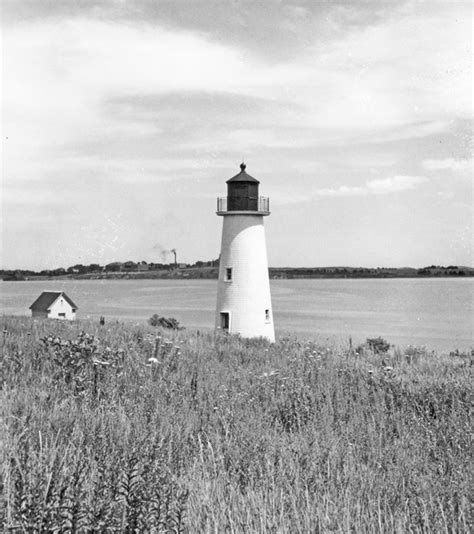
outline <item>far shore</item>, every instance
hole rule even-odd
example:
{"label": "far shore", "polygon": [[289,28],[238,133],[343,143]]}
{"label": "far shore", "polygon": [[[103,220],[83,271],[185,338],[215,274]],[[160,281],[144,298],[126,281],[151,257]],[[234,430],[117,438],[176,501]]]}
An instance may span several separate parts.
{"label": "far shore", "polygon": [[[374,268],[352,267],[323,267],[301,268],[286,267],[282,268],[269,267],[269,275],[271,279],[334,279],[349,278],[356,279],[361,278],[365,279],[378,278],[435,278],[474,277],[474,268],[462,266],[431,266],[419,269],[410,267],[402,268]],[[155,270],[139,270],[101,271],[64,273],[50,272],[33,273],[29,271],[13,270],[0,271],[0,278],[4,281],[28,281],[61,280],[73,279],[78,280],[100,280],[107,279],[116,280],[139,279],[218,279],[218,267],[175,267],[171,265],[167,268]]]}

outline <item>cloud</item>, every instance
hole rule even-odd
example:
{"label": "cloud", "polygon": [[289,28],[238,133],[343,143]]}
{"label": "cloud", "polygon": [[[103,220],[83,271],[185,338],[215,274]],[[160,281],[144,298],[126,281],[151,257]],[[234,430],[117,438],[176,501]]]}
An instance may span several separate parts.
{"label": "cloud", "polygon": [[455,197],[454,193],[451,191],[440,191],[436,194],[442,199],[445,200],[449,200]]}
{"label": "cloud", "polygon": [[[187,205],[189,210],[173,208],[183,225],[186,218],[196,220],[200,207],[195,196],[210,194],[244,154],[272,198],[282,196],[296,202],[319,197],[358,197],[415,191],[426,179],[419,174],[440,172],[447,175],[469,170],[460,143],[459,124],[472,115],[472,82],[471,7],[465,3],[434,3],[428,11],[426,3],[406,2],[396,4],[304,2],[260,2],[171,2],[107,0],[54,1],[5,0],[10,16],[3,29],[3,124],[4,140],[2,187],[8,190],[3,203],[2,227],[10,236],[10,257],[28,246],[17,230],[16,220],[30,221],[34,209],[23,210],[21,203],[46,213],[45,206],[61,198],[68,210],[61,223],[43,227],[38,243],[49,233],[51,244],[59,230],[67,237],[81,219],[90,220],[105,206],[111,216],[121,213],[124,233],[147,226],[143,205],[154,199],[149,214],[169,206]],[[449,182],[457,196],[465,182]],[[303,214],[294,213],[295,222],[306,225]],[[332,182],[320,182],[315,190],[315,182],[329,175]],[[77,221],[71,221],[70,208],[77,210]],[[183,248],[186,232],[176,246]]]}
{"label": "cloud", "polygon": [[474,163],[473,159],[462,159],[447,158],[443,159],[427,159],[423,160],[422,165],[425,170],[430,171],[440,171],[445,170],[457,172],[458,171],[473,170]]}
{"label": "cloud", "polygon": [[48,207],[60,205],[63,201],[61,197],[57,195],[55,191],[47,190],[30,190],[23,187],[4,187],[2,189],[2,201],[5,206],[10,206],[14,208],[21,206],[35,207],[42,206],[48,206]]}
{"label": "cloud", "polygon": [[392,127],[370,133],[366,138],[361,140],[377,144],[403,140],[423,138],[441,134],[449,131],[453,126],[452,121],[442,120],[436,120],[432,121],[426,121],[411,123],[400,126]]}
{"label": "cloud", "polygon": [[343,185],[337,188],[327,188],[317,189],[312,192],[313,197],[323,196],[328,197],[338,197],[361,196],[385,194],[401,192],[415,189],[420,184],[427,181],[426,177],[418,176],[408,176],[398,175],[391,178],[370,180],[366,182],[365,186],[349,186]]}
{"label": "cloud", "polygon": [[[439,6],[429,16],[417,9],[392,10],[392,14],[369,25],[366,9],[336,9],[331,14],[332,25],[337,29],[338,41],[314,35],[296,57],[276,56],[263,60],[255,51],[255,36],[246,32],[237,40],[213,39],[215,33],[195,27],[175,10],[175,17],[186,29],[170,24],[173,8],[166,17],[168,27],[156,17],[160,10],[153,10],[153,23],[135,20],[130,25],[122,17],[131,10],[106,2],[101,5],[113,18],[101,17],[90,6],[72,18],[75,2],[59,12],[62,18],[51,17],[27,20],[4,28],[4,72],[5,130],[32,146],[49,147],[86,138],[93,132],[123,127],[123,117],[103,114],[103,103],[122,96],[147,93],[153,95],[210,90],[270,101],[294,107],[276,111],[269,108],[253,123],[256,130],[271,123],[272,127],[297,125],[314,131],[300,134],[298,139],[270,138],[269,146],[301,146],[327,139],[326,132],[333,129],[333,140],[347,139],[349,131],[358,139],[361,132],[372,133],[376,143],[401,138],[421,137],[446,130],[448,117],[471,115],[470,85],[471,55],[466,47],[466,34],[470,38],[470,25],[462,6],[447,10]],[[296,9],[295,29],[299,28],[301,9]],[[250,118],[253,110],[241,109],[240,113]],[[236,142],[247,142],[243,133],[237,135]],[[137,126],[150,119],[142,113]],[[208,116],[207,121],[215,124],[215,118]],[[274,18],[278,10],[269,10]],[[350,31],[342,31],[346,22]],[[314,12],[312,22],[317,23]]]}
{"label": "cloud", "polygon": [[342,185],[336,188],[325,188],[313,189],[308,194],[303,194],[298,192],[285,190],[275,190],[272,194],[271,200],[273,205],[281,205],[305,203],[321,197],[329,198],[334,197],[338,198],[365,197],[380,195],[386,195],[396,193],[401,193],[415,190],[419,185],[429,181],[424,176],[396,175],[395,176],[383,179],[368,180],[363,186],[354,185],[356,186]]}
{"label": "cloud", "polygon": [[364,195],[368,193],[368,189],[363,187],[351,186],[347,186],[343,185],[337,188],[325,188],[317,189],[312,192],[312,197],[316,197],[321,196],[325,197],[356,196]]}
{"label": "cloud", "polygon": [[133,2],[121,0],[65,0],[58,1],[2,0],[3,18],[6,23],[13,24],[19,21],[31,21],[92,18],[138,26],[150,24],[180,29],[208,36],[212,40],[236,45],[244,50],[246,55],[250,53],[266,60],[278,63],[282,60],[297,57],[317,37],[322,40],[337,39],[346,31],[346,27],[361,28],[372,25],[398,8],[387,4],[359,4],[356,8],[329,2],[286,1],[282,2],[251,2],[247,1],[217,2],[213,0],[201,0],[194,2],[187,0],[133,0]]}
{"label": "cloud", "polygon": [[427,181],[426,177],[418,176],[406,176],[401,175],[388,178],[368,181],[366,185],[367,189],[375,194],[396,192],[415,189],[420,184]]}
{"label": "cloud", "polygon": [[[424,121],[441,120],[454,116],[470,117],[472,113],[472,48],[471,41],[473,12],[468,4],[437,3],[435,9],[427,11],[426,4],[413,2],[402,7],[397,15],[385,19],[377,24],[349,33],[336,44],[330,43],[321,49],[317,61],[321,67],[325,68],[330,79],[338,77],[348,83],[338,85],[333,88],[342,93],[334,93],[327,111],[329,115],[343,113],[355,118],[365,113],[367,125],[388,123],[394,126]],[[339,111],[333,108],[337,97],[340,104]]]}

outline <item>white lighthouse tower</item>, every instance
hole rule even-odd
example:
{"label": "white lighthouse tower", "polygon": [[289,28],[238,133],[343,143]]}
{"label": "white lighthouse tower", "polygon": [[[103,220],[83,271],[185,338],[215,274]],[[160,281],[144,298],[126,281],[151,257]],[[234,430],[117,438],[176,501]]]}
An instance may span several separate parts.
{"label": "white lighthouse tower", "polygon": [[263,217],[270,215],[268,198],[259,196],[259,181],[246,173],[246,164],[240,164],[241,172],[227,181],[227,197],[217,199],[217,215],[223,216],[223,223],[216,309],[216,328],[231,333],[237,333],[246,338],[263,337],[273,342],[275,340],[264,227]]}

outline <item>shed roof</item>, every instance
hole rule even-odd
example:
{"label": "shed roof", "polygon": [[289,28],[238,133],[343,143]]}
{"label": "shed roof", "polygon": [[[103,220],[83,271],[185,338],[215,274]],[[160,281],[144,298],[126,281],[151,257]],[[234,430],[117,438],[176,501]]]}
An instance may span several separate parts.
{"label": "shed roof", "polygon": [[47,311],[52,304],[56,301],[58,297],[63,296],[64,299],[69,303],[71,307],[77,309],[76,304],[63,292],[52,292],[44,291],[33,303],[30,307],[31,310],[36,311]]}
{"label": "shed roof", "polygon": [[245,168],[246,170],[246,165],[245,163],[241,163],[240,168],[241,168],[241,172],[236,175],[228,180],[227,181],[226,183],[235,182],[251,182],[259,184],[260,182],[256,179],[246,173]]}

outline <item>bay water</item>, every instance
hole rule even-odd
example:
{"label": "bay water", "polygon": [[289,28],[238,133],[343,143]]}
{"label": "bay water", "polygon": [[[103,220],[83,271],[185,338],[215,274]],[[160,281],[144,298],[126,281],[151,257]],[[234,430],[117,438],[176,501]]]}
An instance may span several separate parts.
{"label": "bay water", "polygon": [[[272,302],[277,337],[291,335],[324,343],[347,345],[351,336],[354,344],[362,342],[368,337],[382,337],[391,343],[403,347],[414,345],[437,351],[468,350],[473,346],[474,314],[474,278],[428,278],[424,279],[317,279],[271,280]],[[67,280],[54,280],[14,282],[0,282],[0,314],[30,315],[29,307],[42,291],[64,291],[78,305],[78,317],[97,319],[103,315],[107,321],[118,320],[144,322],[153,314],[175,318],[188,329],[213,329],[217,280]]]}

